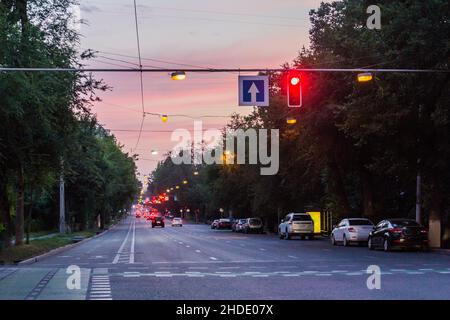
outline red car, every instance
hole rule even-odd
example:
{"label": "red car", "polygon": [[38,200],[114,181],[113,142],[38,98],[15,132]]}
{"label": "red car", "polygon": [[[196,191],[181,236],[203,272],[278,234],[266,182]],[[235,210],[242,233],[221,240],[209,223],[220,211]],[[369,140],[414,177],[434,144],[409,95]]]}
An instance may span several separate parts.
{"label": "red car", "polygon": [[218,223],[217,224],[216,229],[231,229],[232,227],[232,223],[230,219],[219,219]]}

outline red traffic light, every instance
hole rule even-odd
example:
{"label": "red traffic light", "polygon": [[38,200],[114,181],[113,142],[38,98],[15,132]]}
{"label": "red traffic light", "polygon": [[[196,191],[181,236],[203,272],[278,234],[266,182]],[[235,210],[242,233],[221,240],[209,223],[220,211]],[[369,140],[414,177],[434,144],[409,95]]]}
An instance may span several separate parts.
{"label": "red traffic light", "polygon": [[288,104],[289,107],[301,107],[302,105],[302,91],[301,78],[299,74],[297,73],[289,73],[288,78],[288,88],[287,92]]}

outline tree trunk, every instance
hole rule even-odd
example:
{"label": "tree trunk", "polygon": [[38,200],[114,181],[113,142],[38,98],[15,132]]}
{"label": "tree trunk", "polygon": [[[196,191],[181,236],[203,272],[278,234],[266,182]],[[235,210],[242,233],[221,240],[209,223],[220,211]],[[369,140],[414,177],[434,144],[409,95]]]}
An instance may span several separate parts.
{"label": "tree trunk", "polygon": [[363,213],[364,216],[371,217],[374,215],[373,199],[372,178],[371,174],[366,168],[362,167],[360,172],[361,182],[362,201]]}
{"label": "tree trunk", "polygon": [[17,197],[16,208],[15,231],[15,246],[23,245],[24,231],[24,178],[23,167],[19,164],[18,176]]}
{"label": "tree trunk", "polygon": [[342,214],[350,214],[350,208],[347,196],[345,190],[344,184],[341,173],[337,164],[335,161],[329,161],[328,166],[330,173],[330,189],[331,193],[335,195],[339,202],[339,208]]}
{"label": "tree trunk", "polygon": [[30,235],[32,218],[33,200],[33,184],[31,184],[30,189],[30,200],[27,218],[26,225],[26,244],[29,244],[30,242]]}
{"label": "tree trunk", "polygon": [[440,186],[436,177],[432,177],[430,212],[429,215],[429,243],[430,247],[439,248],[441,247],[441,230],[442,208],[442,197],[441,193]]}
{"label": "tree trunk", "polygon": [[2,239],[0,239],[1,240],[3,244],[3,248],[9,247],[11,244],[11,236],[12,232],[11,228],[10,205],[9,200],[7,195],[6,184],[1,186],[0,187],[0,223],[2,223],[4,227],[4,231],[1,233]]}

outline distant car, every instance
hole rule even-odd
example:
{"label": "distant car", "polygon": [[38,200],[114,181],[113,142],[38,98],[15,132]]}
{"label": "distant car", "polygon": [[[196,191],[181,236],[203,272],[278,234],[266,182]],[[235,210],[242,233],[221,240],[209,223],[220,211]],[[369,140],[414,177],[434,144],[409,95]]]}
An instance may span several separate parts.
{"label": "distant car", "polygon": [[211,229],[216,229],[217,227],[217,225],[219,221],[217,218],[216,220],[214,220],[211,224]]}
{"label": "distant car", "polygon": [[232,225],[231,219],[223,218],[224,219],[219,219],[219,221],[217,223],[216,229],[220,230],[221,229],[231,229]]}
{"label": "distant car", "polygon": [[182,225],[182,219],[180,218],[173,218],[171,222],[172,227],[179,226],[177,227],[182,227],[183,223]]}
{"label": "distant car", "polygon": [[243,230],[243,228],[245,224],[247,221],[247,219],[239,219],[237,224],[236,227],[236,232],[242,232]]}
{"label": "distant car", "polygon": [[373,230],[373,223],[369,219],[361,218],[348,218],[340,221],[338,225],[334,227],[331,233],[330,238],[332,244],[335,245],[339,242],[346,246],[352,243],[359,243],[357,244],[367,243],[370,232]]}
{"label": "distant car", "polygon": [[165,227],[165,223],[164,218],[163,216],[155,216],[153,219],[151,224],[152,228],[153,228],[157,226],[164,228]]}
{"label": "distant car", "polygon": [[242,231],[242,227],[245,223],[248,220],[246,219],[236,219],[233,224],[232,227],[232,231],[237,232],[238,232]]}
{"label": "distant car", "polygon": [[381,248],[385,251],[389,251],[395,248],[403,249],[410,248],[418,248],[422,250],[428,249],[428,231],[414,220],[410,219],[390,219],[388,220],[384,220],[377,224],[373,231],[369,234],[368,243],[368,248],[372,250],[377,248]]}
{"label": "distant car", "polygon": [[289,240],[293,236],[300,236],[303,241],[307,235],[310,240],[314,239],[314,223],[310,215],[306,213],[290,213],[283,219],[282,219],[278,229],[280,239],[284,239]]}
{"label": "distant car", "polygon": [[262,234],[263,232],[263,224],[261,219],[259,218],[247,218],[244,223],[240,227],[242,231],[243,232],[247,234],[250,233],[258,233]]}

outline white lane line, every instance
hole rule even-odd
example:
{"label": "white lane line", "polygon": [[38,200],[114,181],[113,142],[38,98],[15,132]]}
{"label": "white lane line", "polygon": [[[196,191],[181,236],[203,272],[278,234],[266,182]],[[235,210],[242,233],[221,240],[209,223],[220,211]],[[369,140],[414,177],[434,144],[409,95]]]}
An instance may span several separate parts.
{"label": "white lane line", "polygon": [[182,242],[177,242],[181,245],[184,243]]}
{"label": "white lane line", "polygon": [[261,251],[266,251],[266,249],[262,248],[258,249]]}
{"label": "white lane line", "polygon": [[202,252],[199,250],[195,250],[195,252],[200,253]]}
{"label": "white lane line", "polygon": [[288,255],[288,257],[293,259],[297,259],[297,257],[296,256]]}
{"label": "white lane line", "polygon": [[186,248],[190,248],[190,246],[188,245],[186,245]]}
{"label": "white lane line", "polygon": [[135,239],[136,227],[136,223],[134,220],[133,227],[133,231],[131,244],[130,253],[129,262],[130,264],[134,264],[135,256]]}
{"label": "white lane line", "polygon": [[132,223],[131,221],[125,238],[120,247],[112,263],[115,264],[117,264],[119,262],[120,256],[123,251],[125,245],[127,241],[132,228]]}
{"label": "white lane line", "polygon": [[210,259],[215,261],[218,260],[217,258],[213,257],[209,257]]}

